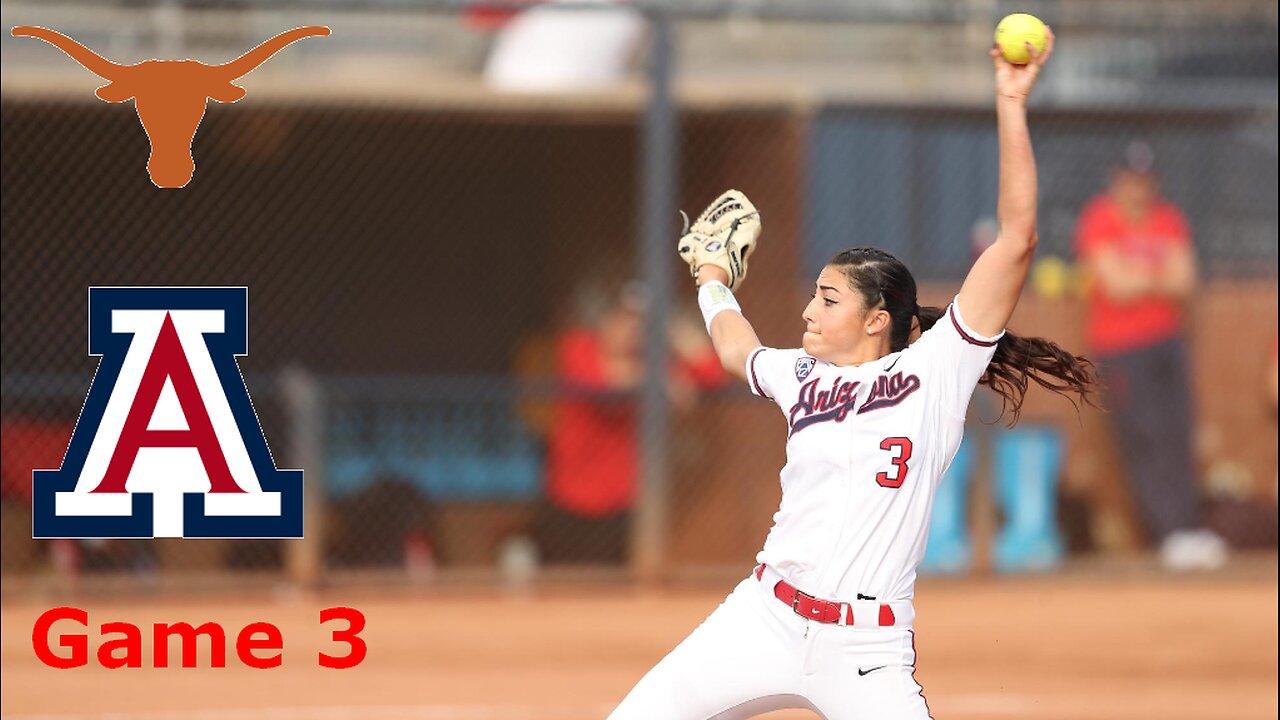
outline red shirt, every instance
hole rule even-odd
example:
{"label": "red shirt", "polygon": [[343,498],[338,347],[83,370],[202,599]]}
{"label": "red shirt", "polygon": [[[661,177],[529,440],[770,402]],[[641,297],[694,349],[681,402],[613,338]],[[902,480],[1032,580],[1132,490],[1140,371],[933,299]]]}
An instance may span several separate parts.
{"label": "red shirt", "polygon": [[30,503],[34,469],[58,469],[62,463],[75,427],[72,423],[61,423],[17,417],[6,419],[0,423],[0,496]]}
{"label": "red shirt", "polygon": [[[547,492],[551,502],[564,509],[586,517],[604,517],[631,507],[635,494],[637,466],[635,402],[630,399],[571,398],[558,402],[548,450]],[[577,389],[608,391],[599,344],[595,335],[587,329],[571,329],[560,338],[557,350],[558,376]],[[700,387],[712,387],[724,381],[724,372],[714,351],[709,352],[692,364],[677,358],[674,369]]]}
{"label": "red shirt", "polygon": [[[1174,205],[1165,201],[1158,201],[1143,220],[1135,222],[1124,215],[1114,201],[1104,195],[1093,199],[1082,212],[1077,231],[1077,255],[1085,261],[1104,248],[1114,248],[1129,260],[1156,266],[1173,250],[1190,246],[1190,232],[1184,216]],[[1103,354],[1126,352],[1170,339],[1180,334],[1182,327],[1182,310],[1177,302],[1164,296],[1150,295],[1121,304],[1113,301],[1098,281],[1089,290],[1086,334],[1092,349]]]}

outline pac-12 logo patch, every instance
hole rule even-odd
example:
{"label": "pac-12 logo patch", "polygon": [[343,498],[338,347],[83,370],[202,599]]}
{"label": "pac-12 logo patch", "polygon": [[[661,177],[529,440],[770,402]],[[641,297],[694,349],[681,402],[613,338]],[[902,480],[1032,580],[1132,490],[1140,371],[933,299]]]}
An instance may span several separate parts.
{"label": "pac-12 logo patch", "polygon": [[290,538],[303,537],[302,470],[277,470],[235,358],[247,354],[247,287],[94,287],[89,290],[88,353],[101,359],[60,470],[33,470],[33,538],[142,538],[157,537]]}
{"label": "pac-12 logo patch", "polygon": [[804,356],[797,359],[795,366],[795,374],[798,381],[803,381],[811,372],[815,365],[816,360],[812,357]]}

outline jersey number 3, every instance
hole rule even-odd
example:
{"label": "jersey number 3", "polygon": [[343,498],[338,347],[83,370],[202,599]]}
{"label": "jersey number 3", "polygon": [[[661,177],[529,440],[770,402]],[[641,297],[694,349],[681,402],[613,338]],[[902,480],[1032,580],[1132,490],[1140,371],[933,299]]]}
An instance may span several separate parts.
{"label": "jersey number 3", "polygon": [[876,482],[881,486],[889,488],[900,488],[907,477],[909,469],[907,464],[912,455],[913,446],[910,439],[905,437],[891,437],[883,440],[879,446],[882,450],[893,452],[892,462],[894,467],[893,475],[883,471],[876,474]]}

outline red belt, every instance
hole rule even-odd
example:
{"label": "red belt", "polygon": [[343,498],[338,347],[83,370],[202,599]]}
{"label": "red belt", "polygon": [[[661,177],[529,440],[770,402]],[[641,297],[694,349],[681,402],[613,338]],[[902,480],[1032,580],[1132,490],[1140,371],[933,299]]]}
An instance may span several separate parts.
{"label": "red belt", "polygon": [[[791,607],[795,613],[809,620],[831,624],[856,625],[851,604],[817,598],[799,590],[784,580],[779,580],[773,587],[774,596]],[[878,625],[882,627],[895,625],[896,619],[890,605],[881,603],[879,607]],[[761,580],[765,567],[762,563],[755,571],[756,580]]]}

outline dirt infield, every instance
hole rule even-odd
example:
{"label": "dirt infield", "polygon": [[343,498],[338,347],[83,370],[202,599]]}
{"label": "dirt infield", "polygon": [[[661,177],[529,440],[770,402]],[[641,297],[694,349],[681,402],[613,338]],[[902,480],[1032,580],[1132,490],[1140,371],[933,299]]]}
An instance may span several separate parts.
{"label": "dirt infield", "polygon": [[[706,615],[732,586],[732,582],[711,589],[538,591],[534,593],[439,594],[395,597],[335,592],[317,597],[181,601],[114,600],[72,603],[89,611],[91,631],[104,621],[129,621],[147,628],[151,623],[219,621],[231,632],[252,621],[270,621],[282,628],[285,648],[282,668],[255,671],[238,665],[231,647],[226,669],[207,669],[207,650],[201,650],[202,669],[55,670],[38,663],[31,645],[35,617],[58,602],[9,602],[3,609],[3,716],[17,720],[86,718],[197,719],[440,719],[571,720],[603,717],[632,684]],[[1259,564],[1212,577],[1167,577],[1151,572],[1073,573],[1039,578],[921,582],[917,599],[918,673],[935,718],[1158,718],[1172,720],[1275,718],[1277,709],[1277,562],[1273,555]],[[354,670],[319,669],[316,651],[337,652],[317,620],[320,607],[351,605],[367,614],[368,659]],[[771,720],[814,717],[797,711],[769,714]],[[148,638],[145,664],[153,662]],[[75,629],[65,622],[54,633]]]}

